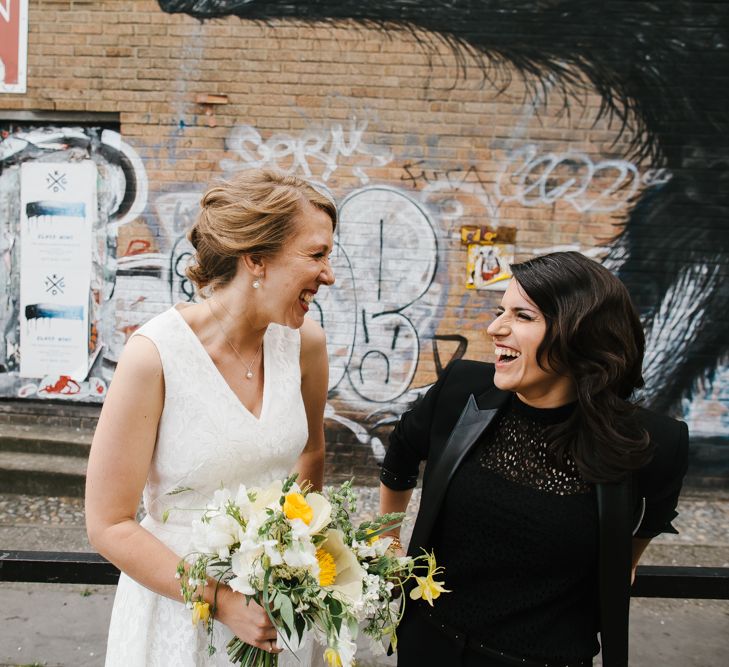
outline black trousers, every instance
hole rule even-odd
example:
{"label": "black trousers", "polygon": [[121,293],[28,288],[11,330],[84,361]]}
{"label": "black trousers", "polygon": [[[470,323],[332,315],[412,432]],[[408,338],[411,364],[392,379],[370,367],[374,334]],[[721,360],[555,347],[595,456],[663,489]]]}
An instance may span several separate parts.
{"label": "black trousers", "polygon": [[437,630],[432,623],[416,613],[406,613],[397,631],[398,637],[397,667],[506,667],[505,663],[495,661],[489,657],[474,651],[464,644],[453,640]]}
{"label": "black trousers", "polygon": [[[513,667],[519,662],[508,658],[502,659],[494,655],[489,655],[469,645],[464,636],[456,634],[450,629],[439,630],[433,622],[419,612],[406,613],[397,631],[398,638],[397,667]],[[591,665],[593,660],[581,660],[571,663],[561,663],[567,667],[581,667]],[[560,663],[550,661],[545,665],[559,667]],[[529,664],[536,664],[539,660],[529,660]]]}

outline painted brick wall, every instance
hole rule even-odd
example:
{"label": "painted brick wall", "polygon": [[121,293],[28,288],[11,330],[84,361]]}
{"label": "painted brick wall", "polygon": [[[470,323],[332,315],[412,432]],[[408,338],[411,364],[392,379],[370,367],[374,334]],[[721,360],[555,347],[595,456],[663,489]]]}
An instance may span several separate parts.
{"label": "painted brick wall", "polygon": [[[334,257],[337,285],[319,299],[317,313],[328,332],[330,358],[329,454],[339,470],[372,480],[391,423],[436,377],[452,357],[491,359],[485,328],[506,284],[498,280],[485,289],[470,288],[468,259],[481,257],[475,282],[487,282],[496,251],[504,261],[568,247],[602,260],[628,284],[645,318],[648,337],[646,402],[690,422],[694,466],[705,479],[717,479],[728,470],[729,369],[726,365],[727,171],[726,92],[729,76],[723,4],[679,2],[668,27],[643,3],[622,3],[609,18],[575,12],[574,4],[562,1],[566,25],[547,25],[544,3],[509,2],[514,17],[505,19],[498,2],[462,3],[458,16],[442,15],[443,3],[419,3],[416,16],[396,3],[370,3],[366,11],[344,3],[317,3],[317,16],[306,3],[242,3],[240,14],[202,21],[174,10],[189,9],[186,2],[40,0],[30,3],[27,94],[0,96],[6,117],[16,111],[118,112],[120,135],[51,122],[5,121],[0,151],[1,298],[8,306],[0,316],[9,343],[0,358],[0,396],[101,401],[124,341],[146,319],[191,295],[181,270],[190,250],[183,232],[194,216],[200,193],[212,178],[252,166],[267,165],[298,173],[328,186],[342,205]],[[25,161],[70,162],[90,156],[99,168],[99,221],[95,251],[98,355],[87,379],[71,382],[55,376],[29,381],[18,376],[17,301],[18,168]],[[628,27],[636,15],[643,21],[646,48]],[[217,14],[220,3],[197,2],[196,12]],[[604,52],[602,29],[612,30],[614,51]],[[668,41],[685,33],[697,41],[680,46]],[[389,29],[349,19],[394,21]],[[396,22],[404,17],[421,30],[403,30]],[[619,113],[605,113],[610,90]],[[437,30],[452,31],[461,46],[441,37]],[[50,128],[61,132],[49,143]]]}

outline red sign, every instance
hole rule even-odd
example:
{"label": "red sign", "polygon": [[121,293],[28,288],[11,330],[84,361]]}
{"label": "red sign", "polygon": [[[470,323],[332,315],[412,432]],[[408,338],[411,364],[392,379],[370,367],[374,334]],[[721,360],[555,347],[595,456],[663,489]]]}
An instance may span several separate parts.
{"label": "red sign", "polygon": [[0,0],[0,92],[9,93],[26,93],[27,32],[27,22],[28,0]]}

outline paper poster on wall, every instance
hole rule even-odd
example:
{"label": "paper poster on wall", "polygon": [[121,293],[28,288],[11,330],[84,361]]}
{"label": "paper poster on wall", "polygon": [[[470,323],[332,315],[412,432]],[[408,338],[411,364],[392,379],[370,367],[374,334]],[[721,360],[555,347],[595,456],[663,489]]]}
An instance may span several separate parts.
{"label": "paper poster on wall", "polygon": [[516,229],[512,227],[500,227],[496,228],[486,227],[464,226],[461,230],[461,244],[467,247],[467,273],[466,288],[471,289],[504,291],[507,286],[511,277],[511,265],[514,261]]}
{"label": "paper poster on wall", "polygon": [[91,160],[78,163],[26,163],[21,166],[20,305],[20,375],[24,377],[41,378],[48,375],[66,375],[78,381],[83,380],[88,372],[89,317],[88,306],[91,282],[92,258],[92,228],[96,212],[96,193],[97,171]]}
{"label": "paper poster on wall", "polygon": [[26,93],[26,87],[28,14],[28,0],[0,0],[0,93]]}
{"label": "paper poster on wall", "polygon": [[505,290],[511,276],[510,265],[514,260],[514,246],[503,244],[484,245],[478,244],[470,244],[468,248],[467,273],[467,287],[472,289]]}

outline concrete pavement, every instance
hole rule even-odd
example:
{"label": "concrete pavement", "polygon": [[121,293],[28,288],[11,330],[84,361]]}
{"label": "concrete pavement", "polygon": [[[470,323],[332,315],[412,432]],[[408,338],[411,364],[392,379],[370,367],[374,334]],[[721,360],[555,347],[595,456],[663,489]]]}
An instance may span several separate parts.
{"label": "concrete pavement", "polygon": [[[94,667],[103,665],[107,629],[115,588],[96,586],[0,583],[0,667],[21,665],[84,666]],[[729,601],[635,599],[631,609],[631,667],[710,667],[727,664],[729,649]],[[90,551],[85,535],[81,500],[74,498],[38,498],[30,496],[0,495],[0,546],[5,549]],[[685,497],[679,507],[680,514],[676,523],[681,535],[663,535],[650,546],[644,557],[644,564],[729,566],[729,502]],[[360,514],[373,513],[376,503],[376,488],[358,489],[361,501]],[[395,663],[366,653],[362,656],[361,667],[382,667]]]}

